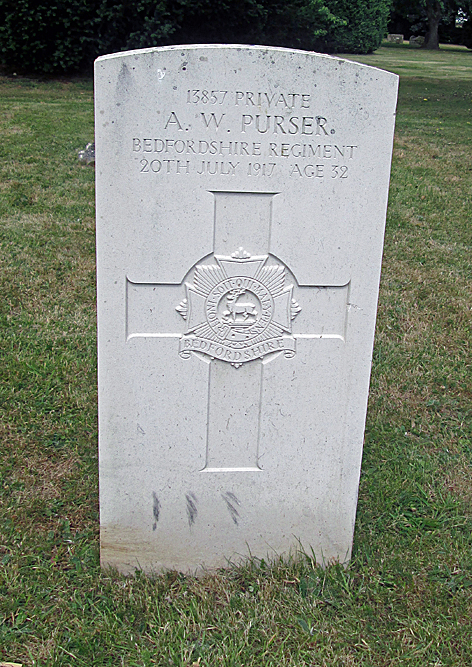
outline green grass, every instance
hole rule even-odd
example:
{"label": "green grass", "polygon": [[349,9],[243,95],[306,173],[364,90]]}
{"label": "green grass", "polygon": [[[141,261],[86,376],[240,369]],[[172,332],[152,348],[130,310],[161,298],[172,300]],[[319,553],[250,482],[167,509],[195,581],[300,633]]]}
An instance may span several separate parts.
{"label": "green grass", "polygon": [[78,165],[77,153],[93,136],[91,81],[34,82],[27,79],[0,79],[1,170],[0,201],[2,374],[0,392],[3,427],[0,454],[0,660],[39,666],[256,666],[328,667],[335,666],[470,666],[472,662],[472,555],[471,320],[472,52],[452,47],[433,54],[391,45],[359,60],[400,73],[401,82],[376,341],[353,559],[347,569],[335,566],[321,571],[307,554],[295,562],[251,562],[197,579],[170,572],[161,576],[126,578],[112,572],[101,573],[98,562],[98,532],[93,169]]}
{"label": "green grass", "polygon": [[472,51],[463,46],[447,45],[441,45],[440,51],[429,51],[412,47],[407,44],[399,45],[385,42],[378,50],[371,54],[360,56],[347,55],[339,56],[352,60],[391,71],[405,78],[415,77],[425,79],[441,80],[453,78],[457,81],[470,81],[472,62]]}

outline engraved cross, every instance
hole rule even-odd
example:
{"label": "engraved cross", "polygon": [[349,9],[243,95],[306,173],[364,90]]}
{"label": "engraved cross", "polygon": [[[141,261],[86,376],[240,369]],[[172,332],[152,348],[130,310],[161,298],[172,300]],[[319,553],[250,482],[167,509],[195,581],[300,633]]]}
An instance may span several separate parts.
{"label": "engraved cross", "polygon": [[[285,265],[270,253],[273,200],[277,193],[214,191],[214,233],[213,256],[192,268],[191,280],[180,286],[161,283],[143,283],[127,280],[127,339],[145,337],[178,338],[180,358],[186,359],[195,354],[209,363],[209,378],[206,462],[202,472],[262,471],[259,450],[265,366],[283,353],[288,358],[296,355],[296,339],[345,338],[349,284],[338,286],[300,285]],[[179,332],[166,331],[165,312],[175,307],[185,321],[186,330]],[[292,330],[292,321],[296,319],[300,333]],[[251,219],[251,226],[243,223]]]}

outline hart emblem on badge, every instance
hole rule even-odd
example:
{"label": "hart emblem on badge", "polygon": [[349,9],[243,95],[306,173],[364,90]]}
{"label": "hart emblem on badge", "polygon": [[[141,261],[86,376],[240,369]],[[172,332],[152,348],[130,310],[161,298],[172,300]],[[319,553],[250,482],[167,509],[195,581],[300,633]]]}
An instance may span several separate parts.
{"label": "hart emblem on badge", "polygon": [[291,323],[301,309],[293,297],[293,285],[286,285],[286,268],[274,258],[267,255],[253,257],[241,248],[229,257],[215,255],[209,258],[206,263],[198,264],[194,270],[192,283],[185,282],[186,298],[175,308],[187,322],[187,332],[181,337],[179,352],[181,357],[189,358],[191,352],[199,352],[220,360],[227,361],[237,368],[243,363],[277,352],[283,352],[287,358],[295,355],[295,340],[291,333]]}

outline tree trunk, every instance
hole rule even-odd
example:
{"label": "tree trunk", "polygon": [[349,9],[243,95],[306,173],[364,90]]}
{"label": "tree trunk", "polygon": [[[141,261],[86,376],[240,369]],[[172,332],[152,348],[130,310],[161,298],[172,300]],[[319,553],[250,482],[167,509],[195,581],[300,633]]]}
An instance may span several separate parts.
{"label": "tree trunk", "polygon": [[441,5],[439,0],[427,0],[427,7],[428,27],[423,48],[430,50],[439,50],[439,44],[438,29],[441,18]]}

